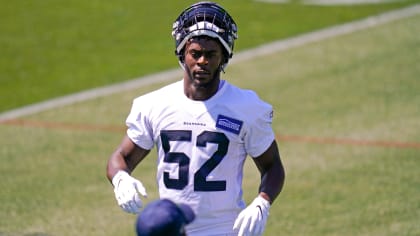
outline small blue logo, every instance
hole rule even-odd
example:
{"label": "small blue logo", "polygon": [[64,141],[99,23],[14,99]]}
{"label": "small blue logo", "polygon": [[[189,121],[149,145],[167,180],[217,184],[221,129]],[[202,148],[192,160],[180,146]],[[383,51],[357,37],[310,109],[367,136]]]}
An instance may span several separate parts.
{"label": "small blue logo", "polygon": [[221,115],[219,115],[217,119],[216,126],[216,127],[233,133],[238,135],[239,134],[242,127],[243,122],[232,118]]}

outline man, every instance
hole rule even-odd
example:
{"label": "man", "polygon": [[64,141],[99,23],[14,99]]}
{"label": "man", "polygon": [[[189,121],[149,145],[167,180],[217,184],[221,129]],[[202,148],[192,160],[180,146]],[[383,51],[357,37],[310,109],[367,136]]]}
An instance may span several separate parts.
{"label": "man", "polygon": [[176,204],[168,199],[162,199],[160,200],[156,200],[148,204],[141,213],[137,216],[136,223],[136,232],[137,236],[185,236],[185,226],[192,222],[196,216],[193,211],[188,205],[182,204]]}
{"label": "man", "polygon": [[[234,41],[237,37],[237,27],[230,15],[220,6],[211,2],[199,2],[185,9],[175,21],[172,34],[175,39],[176,47],[175,53],[184,72],[184,79],[135,99],[126,121],[128,127],[126,135],[117,149],[110,157],[107,167],[107,177],[112,182],[118,204],[127,212],[139,213],[142,203],[139,194],[146,197],[146,191],[141,182],[129,175],[156,144],[158,154],[157,179],[160,197],[170,199],[177,203],[185,203],[190,205],[196,214],[196,220],[186,227],[188,235],[261,235],[265,228],[270,206],[282,189],[285,176],[272,126],[272,107],[257,96],[255,92],[238,88],[219,77],[233,54]],[[261,174],[261,181],[258,194],[247,208],[242,195],[242,182],[244,161],[249,154]]]}

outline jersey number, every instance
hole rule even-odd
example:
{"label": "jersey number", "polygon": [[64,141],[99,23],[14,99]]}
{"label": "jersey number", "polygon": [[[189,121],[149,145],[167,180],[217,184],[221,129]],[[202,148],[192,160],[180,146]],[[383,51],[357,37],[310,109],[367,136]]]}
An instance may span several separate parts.
{"label": "jersey number", "polygon": [[[206,178],[217,166],[220,163],[227,153],[229,141],[225,134],[217,132],[203,131],[197,138],[196,147],[206,147],[207,143],[212,143],[217,144],[218,148],[213,154],[194,174],[194,191],[226,191],[226,181],[208,181]],[[161,131],[161,135],[162,147],[165,153],[164,162],[169,163],[177,163],[179,166],[178,179],[171,179],[168,172],[164,172],[164,183],[167,188],[181,190],[187,186],[188,182],[190,158],[185,153],[179,152],[170,152],[170,141],[191,142],[192,138],[192,132],[187,130],[172,130],[168,131]]]}

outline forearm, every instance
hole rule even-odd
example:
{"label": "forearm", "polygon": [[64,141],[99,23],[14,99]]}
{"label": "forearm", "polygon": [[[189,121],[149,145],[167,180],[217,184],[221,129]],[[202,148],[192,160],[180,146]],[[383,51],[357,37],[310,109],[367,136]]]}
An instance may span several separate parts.
{"label": "forearm", "polygon": [[147,156],[150,151],[139,147],[135,144],[126,136],[125,136],[122,141],[120,145],[114,152],[109,159],[107,166],[107,178],[111,181],[114,175],[120,170],[126,171],[127,173],[131,173],[142,159]]}
{"label": "forearm", "polygon": [[122,155],[119,151],[120,150],[116,150],[111,156],[109,159],[107,166],[107,179],[108,177],[109,181],[112,181],[113,176],[120,170],[127,171],[125,172],[130,173],[131,171],[128,167],[123,156]]}
{"label": "forearm", "polygon": [[260,196],[267,200],[271,203],[275,200],[282,190],[285,178],[285,173],[283,165],[281,160],[276,141],[273,141],[272,145],[262,155],[257,158],[253,159],[256,165],[260,172],[261,176],[261,181],[259,189]]}
{"label": "forearm", "polygon": [[285,174],[283,166],[282,166],[281,163],[274,165],[266,172],[261,176],[261,183],[259,189],[259,195],[270,202],[271,203],[275,202],[274,201],[280,193],[283,187],[285,178]]}

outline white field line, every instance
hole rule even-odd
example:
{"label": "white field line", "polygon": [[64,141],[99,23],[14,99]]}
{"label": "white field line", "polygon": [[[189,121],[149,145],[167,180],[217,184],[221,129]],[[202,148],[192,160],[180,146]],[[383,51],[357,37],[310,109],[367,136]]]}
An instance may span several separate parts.
{"label": "white field line", "polygon": [[[307,44],[365,29],[401,19],[420,14],[420,3],[409,7],[389,12],[344,24],[309,33],[283,40],[276,41],[248,50],[236,53],[230,62],[231,65],[244,61],[271,54],[297,47]],[[138,78],[125,82],[120,83],[113,85],[92,89],[69,95],[26,106],[1,113],[0,114],[0,121],[19,118],[20,117],[33,114],[47,110],[72,104],[125,91],[132,90],[147,85],[159,82],[174,80],[182,77],[182,72],[180,68],[177,68]]]}
{"label": "white field line", "polygon": [[349,5],[368,4],[379,4],[395,2],[399,1],[400,0],[304,0],[303,3],[303,4],[312,5],[323,5],[327,6],[336,5]]}
{"label": "white field line", "polygon": [[[327,6],[340,5],[348,5],[369,4],[380,4],[394,2],[401,1],[399,0],[304,0],[300,1],[301,4],[314,5],[323,5]],[[254,1],[261,2],[279,4],[292,2],[292,0],[256,0]]]}

